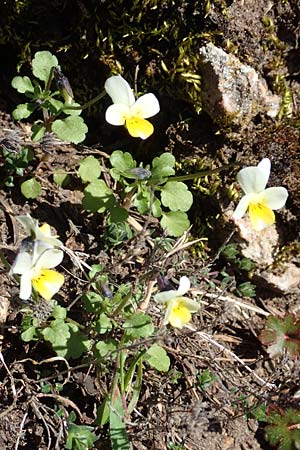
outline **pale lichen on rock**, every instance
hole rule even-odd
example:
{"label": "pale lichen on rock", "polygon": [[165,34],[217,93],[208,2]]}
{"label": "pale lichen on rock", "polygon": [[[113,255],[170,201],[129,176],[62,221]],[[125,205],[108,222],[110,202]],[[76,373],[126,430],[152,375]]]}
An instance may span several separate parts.
{"label": "pale lichen on rock", "polygon": [[200,53],[201,63],[200,70],[202,77],[202,89],[201,93],[203,109],[210,115],[213,120],[219,123],[238,125],[245,125],[258,114],[266,114],[272,118],[276,117],[279,112],[281,103],[281,98],[270,91],[265,80],[250,66],[242,63],[238,58],[231,54],[228,54],[223,50],[210,43],[200,48]]}

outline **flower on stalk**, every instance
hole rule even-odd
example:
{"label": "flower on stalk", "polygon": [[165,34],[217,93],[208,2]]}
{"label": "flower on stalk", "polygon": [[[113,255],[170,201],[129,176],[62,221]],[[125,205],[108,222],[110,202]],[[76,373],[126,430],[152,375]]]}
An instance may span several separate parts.
{"label": "flower on stalk", "polygon": [[64,281],[64,276],[56,271],[52,269],[61,263],[63,258],[63,251],[53,247],[48,243],[44,241],[27,238],[22,241],[19,251],[13,264],[10,273],[20,275],[20,293],[19,295],[22,300],[28,300],[32,293],[32,288],[42,296],[46,300],[50,300],[60,289]]}
{"label": "flower on stalk", "polygon": [[272,187],[265,189],[270,175],[271,163],[268,158],[263,158],[257,166],[253,166],[245,168],[239,171],[237,175],[237,180],[245,194],[238,204],[233,214],[233,218],[237,220],[242,218],[248,209],[251,222],[254,229],[260,231],[269,226],[275,223],[275,215],[273,211],[281,208],[285,205],[288,195],[288,191],[283,187]]}
{"label": "flower on stalk", "polygon": [[170,290],[161,292],[155,295],[154,298],[156,302],[166,304],[166,311],[163,323],[165,326],[169,323],[176,328],[181,328],[189,322],[192,318],[191,313],[198,312],[200,305],[195,301],[182,296],[187,293],[190,288],[190,281],[186,276],[182,276],[180,280],[179,286],[177,290]]}
{"label": "flower on stalk", "polygon": [[33,240],[38,240],[48,244],[53,247],[62,247],[62,243],[58,238],[57,240],[58,235],[52,235],[51,228],[49,224],[45,223],[41,226],[39,226],[38,221],[34,219],[28,214],[26,215],[16,217],[17,221],[22,225],[28,235],[30,235]]}
{"label": "flower on stalk", "polygon": [[113,102],[113,105],[109,106],[105,115],[106,121],[112,125],[118,126],[125,125],[130,135],[134,137],[139,137],[142,139],[146,139],[153,133],[154,129],[153,125],[146,119],[156,115],[160,110],[160,106],[158,101],[154,94],[150,93],[143,95],[136,100],[128,82],[120,75],[116,75],[107,79],[104,86],[107,93],[111,98]]}

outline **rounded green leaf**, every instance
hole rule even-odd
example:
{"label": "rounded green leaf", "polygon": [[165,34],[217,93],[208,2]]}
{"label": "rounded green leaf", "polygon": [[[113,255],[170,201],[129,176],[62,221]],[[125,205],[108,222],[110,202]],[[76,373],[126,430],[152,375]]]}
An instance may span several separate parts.
{"label": "rounded green leaf", "polygon": [[23,104],[19,104],[16,109],[12,112],[12,114],[15,120],[21,120],[27,118],[31,115],[35,108],[35,107],[33,104],[29,103],[25,103]]}
{"label": "rounded green leaf", "polygon": [[11,83],[12,87],[16,89],[19,93],[25,93],[27,92],[32,93],[34,92],[34,88],[30,79],[30,78],[26,76],[22,77],[21,76],[18,76],[14,77]]}
{"label": "rounded green leaf", "polygon": [[174,156],[170,153],[166,152],[167,153],[164,153],[159,157],[154,158],[152,162],[152,178],[162,178],[170,176],[175,174],[174,166],[176,161]]}
{"label": "rounded green leaf", "polygon": [[111,166],[118,170],[122,172],[136,167],[136,161],[134,161],[131,154],[127,152],[123,152],[119,150],[116,150],[111,154],[110,159]]}
{"label": "rounded green leaf", "polygon": [[112,190],[108,187],[104,181],[97,179],[89,184],[84,190],[84,197],[82,203],[83,208],[88,211],[101,213],[108,209],[110,209],[114,206],[115,202],[115,198]]}
{"label": "rounded green leaf", "polygon": [[46,130],[45,126],[44,125],[40,123],[36,123],[35,125],[34,123],[31,129],[32,132],[31,139],[36,142],[42,139],[45,134]]}
{"label": "rounded green leaf", "polygon": [[178,237],[180,236],[189,228],[190,224],[188,217],[186,213],[180,211],[176,211],[176,212],[171,211],[167,213],[163,213],[163,215],[161,221],[161,226],[165,229],[168,234],[168,235]]}
{"label": "rounded green leaf", "polygon": [[166,352],[164,348],[163,348],[157,344],[153,344],[147,351],[144,357],[150,365],[154,368],[159,371],[166,372],[169,370],[170,364],[170,359]]}
{"label": "rounded green leaf", "polygon": [[123,327],[126,333],[126,337],[132,339],[141,338],[145,338],[153,335],[154,327],[152,323],[152,320],[150,316],[141,312],[137,312],[128,319],[126,321],[123,325]]}
{"label": "rounded green leaf", "polygon": [[21,184],[21,191],[24,196],[28,199],[34,199],[38,197],[41,193],[42,189],[41,184],[33,178],[26,181]]}
{"label": "rounded green leaf", "polygon": [[88,130],[88,129],[82,118],[78,116],[70,116],[65,119],[61,120],[60,119],[53,122],[52,126],[52,130],[61,140],[77,144],[83,141]]}
{"label": "rounded green leaf", "polygon": [[58,172],[53,174],[53,180],[57,185],[61,187],[66,187],[69,183],[70,185],[71,178],[69,175],[69,174],[62,172]]}
{"label": "rounded green leaf", "polygon": [[88,156],[80,162],[79,173],[81,179],[84,183],[87,182],[91,182],[99,178],[99,177],[101,173],[101,167],[99,161],[93,156]]}
{"label": "rounded green leaf", "polygon": [[35,77],[43,81],[47,82],[48,78],[49,78],[52,67],[56,67],[58,65],[58,61],[57,58],[48,51],[40,51],[35,53],[35,56],[32,62],[32,71]]}
{"label": "rounded green leaf", "polygon": [[185,212],[189,210],[193,202],[193,198],[192,194],[184,183],[175,181],[166,183],[161,190],[161,200],[163,205],[168,208],[172,211],[181,211]]}

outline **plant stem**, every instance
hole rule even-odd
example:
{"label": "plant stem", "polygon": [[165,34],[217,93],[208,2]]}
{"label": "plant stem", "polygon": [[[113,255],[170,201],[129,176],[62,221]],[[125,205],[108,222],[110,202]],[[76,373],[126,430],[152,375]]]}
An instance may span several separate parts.
{"label": "plant stem", "polygon": [[68,110],[83,110],[88,108],[97,102],[101,99],[106,95],[106,91],[104,89],[102,92],[92,99],[83,105],[79,106],[65,105],[64,106],[61,111]]}
{"label": "plant stem", "polygon": [[231,167],[240,166],[240,163],[235,162],[237,163],[231,163],[221,167],[214,169],[197,172],[193,174],[191,174],[180,176],[172,176],[168,178],[168,181],[183,181],[192,180],[198,178],[200,178],[217,173],[218,173]]}

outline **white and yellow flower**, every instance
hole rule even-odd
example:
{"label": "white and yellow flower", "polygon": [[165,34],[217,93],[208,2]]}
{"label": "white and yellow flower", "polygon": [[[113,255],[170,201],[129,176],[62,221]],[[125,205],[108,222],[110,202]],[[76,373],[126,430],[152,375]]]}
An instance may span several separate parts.
{"label": "white and yellow flower", "polygon": [[120,74],[107,79],[104,86],[107,93],[111,98],[113,102],[113,105],[109,106],[105,115],[106,121],[112,125],[118,126],[125,125],[130,135],[134,137],[139,137],[142,139],[146,139],[153,133],[154,129],[153,125],[146,119],[156,115],[160,110],[160,106],[158,101],[154,94],[150,93],[143,95],[136,100],[132,91],[132,90],[127,82]]}
{"label": "white and yellow flower", "polygon": [[251,222],[254,229],[260,231],[269,226],[275,223],[275,215],[273,211],[281,208],[285,205],[288,195],[288,191],[283,187],[272,187],[265,189],[270,175],[271,163],[268,158],[264,158],[258,165],[245,168],[239,171],[237,175],[237,179],[242,189],[245,194],[238,204],[233,214],[233,218],[237,220],[242,218],[248,209]]}
{"label": "white and yellow flower", "polygon": [[177,290],[170,290],[161,292],[155,295],[154,298],[156,302],[166,304],[166,311],[163,323],[166,325],[169,323],[176,328],[181,328],[187,324],[191,320],[192,316],[191,314],[198,311],[200,306],[196,301],[190,299],[182,296],[187,293],[190,288],[190,281],[186,276],[182,276],[180,280],[179,286]]}
{"label": "white and yellow flower", "polygon": [[20,275],[20,292],[19,296],[23,300],[29,299],[32,293],[32,288],[42,296],[46,300],[50,300],[60,289],[64,281],[64,276],[56,271],[52,269],[61,263],[63,259],[63,251],[53,247],[44,241],[34,240],[27,238],[22,243],[11,269],[11,273]]}
{"label": "white and yellow flower", "polygon": [[28,214],[27,215],[17,216],[16,218],[18,222],[22,225],[28,235],[30,235],[33,240],[38,240],[48,244],[53,247],[62,247],[63,243],[59,240],[57,235],[52,235],[51,228],[49,224],[45,223],[39,227],[38,220],[34,219]]}

